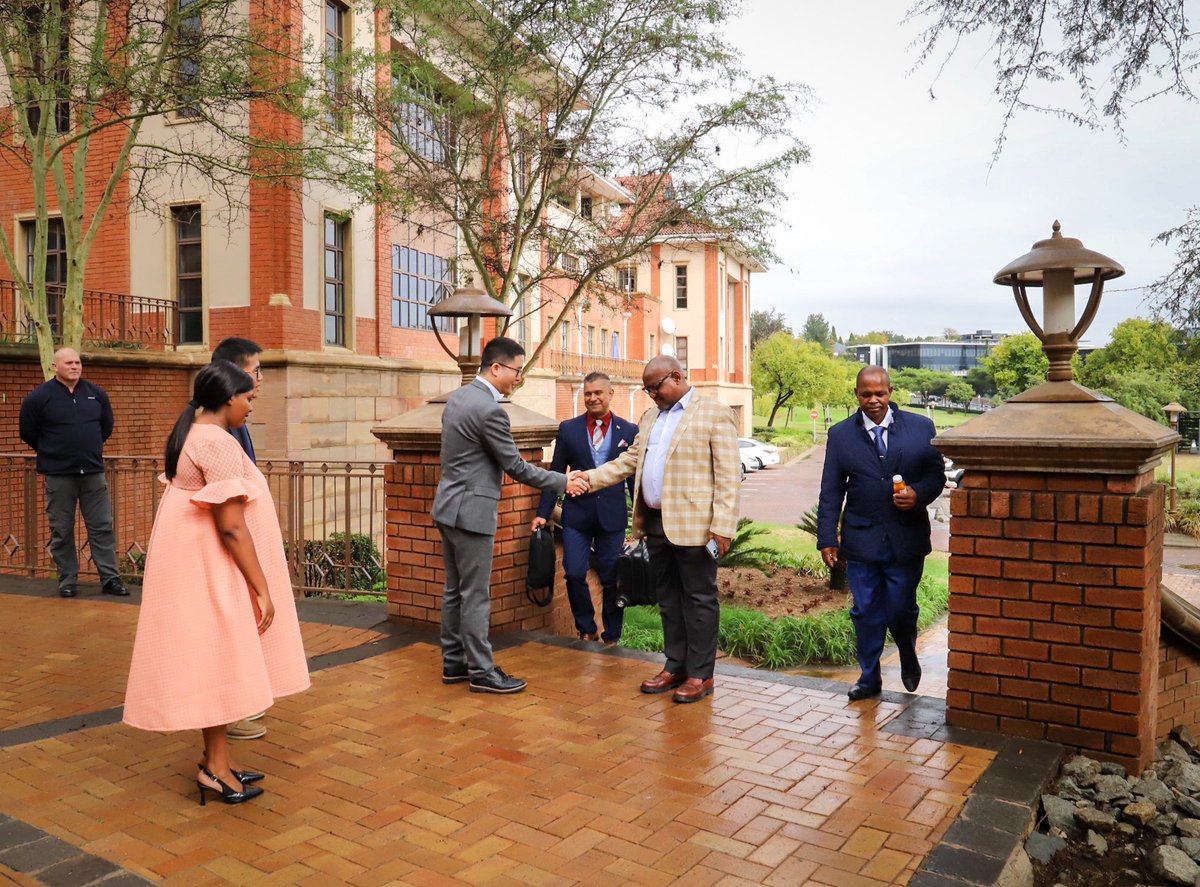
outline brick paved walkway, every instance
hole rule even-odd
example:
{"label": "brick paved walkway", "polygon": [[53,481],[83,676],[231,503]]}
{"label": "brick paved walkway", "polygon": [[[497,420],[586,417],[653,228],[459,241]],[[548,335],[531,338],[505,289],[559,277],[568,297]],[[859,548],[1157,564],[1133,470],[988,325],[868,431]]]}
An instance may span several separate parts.
{"label": "brick paved walkway", "polygon": [[242,807],[198,806],[192,775],[199,744],[196,734],[144,734],[119,724],[119,711],[137,608],[91,595],[65,602],[26,582],[0,580],[0,755],[0,879],[19,884],[131,884],[163,880],[183,884],[614,884],[947,885],[995,872],[1029,819],[1031,763],[1057,757],[1053,750],[944,729],[937,700],[887,693],[879,700],[850,704],[841,683],[722,667],[713,699],[686,707],[637,692],[637,683],[655,669],[642,655],[531,635],[507,639],[497,658],[506,669],[530,680],[530,691],[513,697],[484,696],[441,684],[434,640],[327,605],[304,605],[305,639],[314,669],[312,690],[278,702],[267,715],[268,737],[236,746],[242,764],[267,772],[265,796]]}

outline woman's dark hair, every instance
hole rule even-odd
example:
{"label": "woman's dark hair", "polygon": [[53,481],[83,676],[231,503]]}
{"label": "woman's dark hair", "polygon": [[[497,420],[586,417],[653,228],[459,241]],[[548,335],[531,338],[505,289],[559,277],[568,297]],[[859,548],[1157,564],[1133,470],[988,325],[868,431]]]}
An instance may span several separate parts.
{"label": "woman's dark hair", "polygon": [[165,453],[165,477],[173,479],[177,471],[179,458],[188,434],[194,422],[197,409],[217,410],[235,396],[254,390],[254,381],[251,376],[228,360],[217,360],[200,370],[194,381],[192,399],[180,415],[167,441]]}

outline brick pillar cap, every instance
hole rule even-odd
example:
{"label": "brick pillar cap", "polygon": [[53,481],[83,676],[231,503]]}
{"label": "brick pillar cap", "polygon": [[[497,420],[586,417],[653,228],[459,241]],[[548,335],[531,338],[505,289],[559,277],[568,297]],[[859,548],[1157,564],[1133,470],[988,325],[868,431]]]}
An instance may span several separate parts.
{"label": "brick pillar cap", "polygon": [[[372,429],[372,433],[394,451],[440,452],[442,416],[448,394],[443,394],[414,409],[406,412]],[[556,420],[505,399],[500,402],[509,417],[513,438],[519,449],[546,448],[556,439],[559,424]]]}
{"label": "brick pillar cap", "polygon": [[938,450],[954,461],[957,467],[975,470],[1099,474],[1139,474],[1156,466],[1180,436],[1169,428],[1108,400],[1064,400],[1031,402],[1012,400],[963,424],[940,433],[933,441]]}

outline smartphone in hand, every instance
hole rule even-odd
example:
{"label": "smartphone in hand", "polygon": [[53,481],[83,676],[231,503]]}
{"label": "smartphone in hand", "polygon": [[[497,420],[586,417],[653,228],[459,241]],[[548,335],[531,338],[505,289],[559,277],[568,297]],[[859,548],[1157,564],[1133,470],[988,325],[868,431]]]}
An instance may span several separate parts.
{"label": "smartphone in hand", "polygon": [[720,554],[716,539],[710,539],[705,547],[706,549],[714,560],[719,560]]}

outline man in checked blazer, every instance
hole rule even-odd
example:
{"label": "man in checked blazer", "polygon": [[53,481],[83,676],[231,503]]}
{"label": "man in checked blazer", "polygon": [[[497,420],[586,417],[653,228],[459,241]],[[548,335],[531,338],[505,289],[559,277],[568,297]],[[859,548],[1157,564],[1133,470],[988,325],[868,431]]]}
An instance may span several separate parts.
{"label": "man in checked blazer", "polygon": [[512,437],[509,417],[499,402],[512,393],[523,373],[525,349],[513,339],[498,337],[488,342],[483,351],[479,376],[449,396],[442,418],[441,475],[431,513],[441,536],[446,577],[442,603],[442,628],[443,684],[470,682],[471,693],[515,693],[524,690],[526,682],[507,674],[494,663],[488,636],[490,624],[490,581],[503,475],[539,489],[582,494],[587,484],[576,474],[571,484],[563,473],[547,471],[523,459]]}
{"label": "man in checked blazer", "polygon": [[642,378],[644,389],[657,405],[642,416],[636,441],[619,457],[585,473],[593,489],[607,487],[635,475],[634,535],[645,537],[654,569],[660,577],[658,589],[666,662],[661,673],[641,683],[641,692],[655,694],[674,690],[673,702],[692,703],[712,694],[719,623],[719,609],[716,578],[718,557],[726,552],[736,530],[740,496],[740,462],[737,432],[731,409],[718,401],[702,396],[686,381],[682,366],[674,357],[658,356],[647,363]]}

